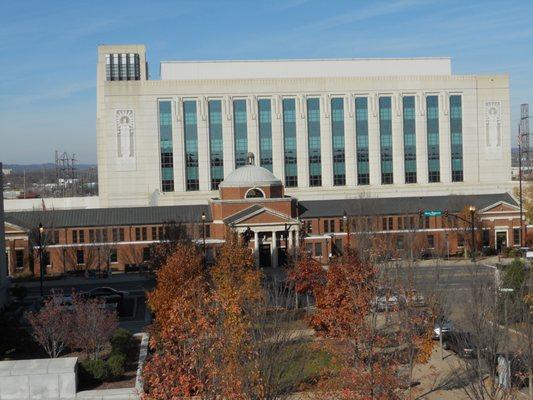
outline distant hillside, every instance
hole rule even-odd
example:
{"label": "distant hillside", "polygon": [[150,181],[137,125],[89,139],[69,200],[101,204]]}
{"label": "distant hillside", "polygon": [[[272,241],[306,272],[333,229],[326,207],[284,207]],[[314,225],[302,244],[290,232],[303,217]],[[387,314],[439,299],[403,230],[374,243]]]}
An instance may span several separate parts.
{"label": "distant hillside", "polygon": [[[26,172],[39,171],[45,169],[55,169],[55,163],[44,163],[42,164],[3,164],[3,169],[12,169],[16,173],[26,171]],[[77,164],[76,167],[79,170],[84,170],[96,167],[96,164]]]}

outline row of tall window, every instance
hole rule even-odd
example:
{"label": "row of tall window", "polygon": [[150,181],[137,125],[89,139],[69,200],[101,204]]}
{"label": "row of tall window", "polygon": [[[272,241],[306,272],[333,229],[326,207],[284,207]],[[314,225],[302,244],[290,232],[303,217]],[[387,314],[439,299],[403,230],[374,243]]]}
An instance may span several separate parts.
{"label": "row of tall window", "polygon": [[[110,238],[112,242],[125,242],[125,231],[127,228],[119,228],[102,228],[80,229],[74,229],[70,231],[72,243],[76,244],[91,243],[107,243]],[[149,235],[150,230],[146,227],[135,227],[133,231],[130,232],[131,239],[136,241],[159,240],[163,240],[166,236],[172,235],[172,231],[163,226],[151,226],[151,238]],[[49,244],[60,244],[59,239],[59,230],[54,230],[54,241]],[[205,224],[206,236],[209,237],[210,228],[209,224]],[[191,232],[191,234],[195,234],[202,235],[202,232],[198,226],[198,232]]]}
{"label": "row of tall window", "polygon": [[[345,225],[343,218],[333,219],[318,219],[318,234],[327,233],[345,233],[349,231],[353,233],[362,232],[401,230],[422,229],[430,229],[430,227],[440,227],[444,222],[437,222],[440,220],[436,217],[429,217],[413,215],[404,215],[400,216],[368,217],[360,217],[356,219],[350,219],[350,223]],[[313,233],[313,220],[304,220],[303,222],[306,233],[309,234]],[[433,223],[429,222],[433,219]]]}
{"label": "row of tall window", "polygon": [[[321,102],[319,98],[308,98],[306,102],[309,181],[311,187],[322,186]],[[335,97],[330,100],[333,173],[333,185],[346,186],[345,98]],[[183,104],[185,148],[186,191],[199,191],[197,105],[196,100],[185,100]],[[282,100],[283,151],[286,187],[298,187],[296,112],[296,98],[287,98]],[[392,97],[383,95],[378,101],[380,178],[381,184],[394,184],[392,118]],[[222,110],[222,100],[208,100],[209,158],[210,162],[211,190],[216,190],[224,177]],[[402,108],[404,183],[417,183],[417,142],[415,96],[403,96]],[[368,113],[368,98],[357,97],[354,104],[355,120],[357,173],[357,185],[370,185],[370,167]],[[164,192],[174,191],[172,136],[172,105],[170,100],[161,100],[159,104],[159,122],[161,153],[161,187]],[[426,96],[426,121],[428,182],[441,182],[440,166],[439,99],[436,95]],[[462,111],[461,95],[453,95],[449,97],[450,117],[451,163],[452,182],[463,181]],[[272,118],[272,103],[270,99],[259,99],[257,103],[259,151],[259,165],[273,171]],[[235,169],[245,165],[248,151],[247,100],[238,99],[233,101]]]}
{"label": "row of tall window", "polygon": [[131,53],[116,53],[114,54],[106,54],[106,80],[110,81],[129,80],[140,80],[140,59],[139,54]]}

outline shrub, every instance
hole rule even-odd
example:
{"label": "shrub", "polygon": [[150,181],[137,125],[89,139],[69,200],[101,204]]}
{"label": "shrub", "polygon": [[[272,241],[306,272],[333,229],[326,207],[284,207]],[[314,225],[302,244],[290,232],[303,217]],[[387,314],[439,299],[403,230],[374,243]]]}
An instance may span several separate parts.
{"label": "shrub", "polygon": [[497,252],[495,248],[491,247],[484,247],[483,250],[483,255],[486,256],[493,256],[497,255]]}
{"label": "shrub", "polygon": [[26,287],[16,284],[10,289],[11,295],[12,297],[16,298],[19,302],[23,300],[27,295],[28,291]]}
{"label": "shrub", "polygon": [[518,249],[513,248],[509,250],[508,256],[512,258],[520,257],[521,255],[521,251]]}
{"label": "shrub", "polygon": [[126,356],[123,354],[112,354],[107,361],[108,369],[110,373],[110,374],[113,378],[117,378],[123,375],[125,370]]}
{"label": "shrub", "polygon": [[109,371],[108,366],[103,360],[99,359],[86,359],[80,363],[80,375],[85,379],[99,382],[105,380],[109,375]]}
{"label": "shrub", "polygon": [[135,340],[131,332],[122,328],[118,328],[111,339],[112,353],[117,354],[122,354],[126,355],[135,345]]}
{"label": "shrub", "polygon": [[503,287],[515,289],[513,290],[517,291],[521,291],[525,280],[525,275],[524,264],[521,259],[515,258],[510,265],[505,268],[502,285]]}
{"label": "shrub", "polygon": [[23,272],[18,272],[13,275],[11,279],[14,282],[20,281],[21,282],[30,281],[36,278],[34,276],[31,272],[32,271],[21,271]]}

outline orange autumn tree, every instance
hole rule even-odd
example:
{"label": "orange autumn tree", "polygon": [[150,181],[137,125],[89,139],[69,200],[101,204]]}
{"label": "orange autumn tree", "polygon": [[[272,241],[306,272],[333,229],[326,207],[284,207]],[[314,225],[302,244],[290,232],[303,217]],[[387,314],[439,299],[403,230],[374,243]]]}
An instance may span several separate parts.
{"label": "orange autumn tree", "polygon": [[395,399],[397,390],[400,384],[397,372],[398,363],[385,349],[392,347],[391,337],[384,334],[377,326],[371,304],[376,294],[378,283],[378,271],[373,265],[360,261],[352,251],[347,251],[344,255],[333,260],[327,273],[327,281],[323,290],[319,290],[316,295],[316,312],[310,321],[312,325],[333,354],[338,373],[323,383],[323,391],[325,398],[354,399]]}
{"label": "orange autumn tree", "polygon": [[214,391],[216,379],[214,366],[216,362],[213,355],[221,348],[220,342],[215,334],[216,309],[205,272],[202,265],[202,259],[196,248],[190,245],[178,244],[173,255],[169,257],[166,263],[157,273],[157,286],[148,296],[148,304],[155,316],[150,345],[154,353],[144,368],[143,376],[145,387],[144,399],[175,399],[180,397],[197,395],[201,398],[209,398]]}
{"label": "orange autumn tree", "polygon": [[250,250],[239,238],[236,233],[229,233],[225,243],[218,253],[216,263],[211,272],[212,281],[215,299],[219,308],[220,316],[217,320],[217,332],[221,338],[222,348],[219,353],[220,362],[218,366],[221,377],[219,392],[221,398],[242,399],[261,398],[263,391],[260,368],[257,355],[257,343],[254,339],[253,331],[255,321],[256,309],[262,307],[265,294],[261,286],[262,273],[255,265],[254,259]]}
{"label": "orange autumn tree", "polygon": [[298,294],[305,294],[307,299],[307,306],[309,306],[309,295],[314,296],[324,285],[326,281],[326,272],[322,265],[311,257],[309,253],[304,250],[300,250],[295,257],[295,261],[288,269],[287,274],[288,282],[292,284],[294,291]]}
{"label": "orange autumn tree", "polygon": [[238,399],[261,398],[264,391],[257,356],[258,341],[254,340],[255,314],[254,309],[263,305],[264,292],[261,286],[261,273],[255,266],[251,251],[232,233],[218,252],[216,265],[210,269],[204,269],[201,256],[193,245],[178,244],[175,252],[157,273],[157,286],[148,298],[148,303],[155,315],[155,320],[151,345],[154,354],[147,363],[143,374],[146,390],[145,399],[173,399],[190,396],[202,399],[227,398]]}

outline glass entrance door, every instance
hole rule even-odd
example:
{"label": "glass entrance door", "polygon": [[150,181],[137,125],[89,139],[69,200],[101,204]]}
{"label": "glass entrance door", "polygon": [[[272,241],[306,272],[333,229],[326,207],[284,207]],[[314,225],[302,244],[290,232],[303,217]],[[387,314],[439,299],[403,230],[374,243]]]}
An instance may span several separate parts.
{"label": "glass entrance door", "polygon": [[268,268],[272,266],[271,253],[271,245],[268,243],[264,243],[260,245],[259,250],[259,257],[260,267],[264,268]]}
{"label": "glass entrance door", "polygon": [[507,231],[497,231],[496,234],[496,248],[499,253],[502,249],[504,247],[508,245],[507,240]]}

